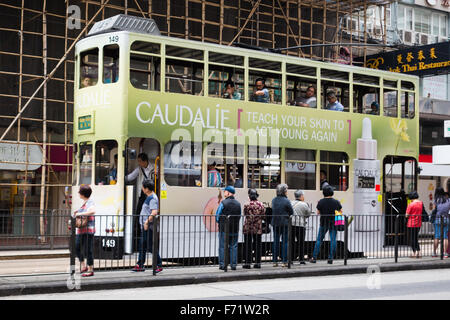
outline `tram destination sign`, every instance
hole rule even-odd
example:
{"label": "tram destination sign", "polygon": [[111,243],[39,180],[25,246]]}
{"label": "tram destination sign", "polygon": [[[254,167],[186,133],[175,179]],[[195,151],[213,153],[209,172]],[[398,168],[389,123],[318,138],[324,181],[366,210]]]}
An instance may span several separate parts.
{"label": "tram destination sign", "polygon": [[388,52],[375,55],[367,56],[366,59],[365,67],[394,72],[422,76],[428,76],[449,73],[450,69],[450,42],[437,43],[429,45],[413,47],[406,49]]}

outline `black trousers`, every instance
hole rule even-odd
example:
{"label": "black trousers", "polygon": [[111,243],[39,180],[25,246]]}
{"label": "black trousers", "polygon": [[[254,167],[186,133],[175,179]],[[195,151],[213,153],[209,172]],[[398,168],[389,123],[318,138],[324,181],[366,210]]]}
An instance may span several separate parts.
{"label": "black trousers", "polygon": [[409,242],[413,251],[413,252],[420,251],[419,239],[419,235],[420,227],[408,227],[407,230],[409,238]]}
{"label": "black trousers", "polygon": [[251,264],[253,259],[252,255],[252,251],[256,252],[255,253],[254,258],[255,256],[255,263],[260,264],[261,262],[261,254],[262,250],[261,241],[262,235],[258,234],[244,234],[244,248],[245,260],[246,264]]}
{"label": "black trousers", "polygon": [[300,261],[304,261],[304,250],[305,242],[304,244],[305,236],[305,227],[293,226],[292,227],[291,248],[291,256],[293,261],[295,261],[298,257]]}

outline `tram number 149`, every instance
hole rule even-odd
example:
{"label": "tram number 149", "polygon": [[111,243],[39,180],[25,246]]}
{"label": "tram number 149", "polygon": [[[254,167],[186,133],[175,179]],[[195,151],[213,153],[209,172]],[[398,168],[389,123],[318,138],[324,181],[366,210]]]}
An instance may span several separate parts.
{"label": "tram number 149", "polygon": [[112,239],[102,239],[102,246],[105,248],[112,248],[116,247],[116,240]]}

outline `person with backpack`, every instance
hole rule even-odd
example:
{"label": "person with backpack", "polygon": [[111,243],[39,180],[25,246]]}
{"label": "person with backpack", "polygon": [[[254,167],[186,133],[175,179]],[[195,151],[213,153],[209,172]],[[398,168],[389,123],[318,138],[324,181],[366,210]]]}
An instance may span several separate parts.
{"label": "person with backpack", "polygon": [[291,242],[292,258],[294,261],[296,257],[295,252],[298,251],[294,249],[298,248],[299,260],[300,264],[305,264],[304,257],[304,250],[305,230],[307,222],[307,218],[312,214],[311,210],[307,203],[304,200],[304,194],[302,190],[298,190],[294,192],[295,200],[292,201],[293,213],[294,215],[292,223],[292,237]]}
{"label": "person with backpack", "polygon": [[289,218],[293,213],[293,209],[291,203],[287,197],[288,186],[285,184],[278,184],[276,191],[276,197],[272,201],[272,222],[274,238],[273,239],[273,252],[272,250],[274,267],[278,267],[278,260],[280,245],[280,237],[281,239],[281,253],[282,267],[288,267],[287,259],[288,241],[288,236]]}
{"label": "person with backpack", "polygon": [[320,225],[313,253],[313,257],[309,261],[312,263],[316,263],[316,259],[320,252],[320,247],[323,240],[328,231],[330,235],[330,249],[328,257],[328,264],[332,264],[336,251],[336,237],[337,231],[335,225],[335,212],[340,211],[342,207],[341,203],[337,200],[333,198],[334,193],[333,188],[329,185],[325,185],[322,190],[324,197],[318,203],[316,207],[317,209],[317,214],[320,215]]}
{"label": "person with backpack", "polygon": [[407,226],[407,233],[413,253],[409,258],[421,258],[420,252],[419,237],[418,239],[420,228],[422,224],[423,203],[418,199],[419,197],[418,192],[414,191],[409,194],[409,198],[411,201],[406,210]]}
{"label": "person with backpack", "polygon": [[241,205],[235,198],[235,188],[232,186],[227,186],[224,190],[225,199],[220,204],[216,212],[216,220],[219,224],[219,270],[225,270],[225,237],[227,218],[229,215],[229,234],[228,241],[230,249],[230,260],[231,270],[236,270],[237,262],[238,237],[239,233],[239,224],[241,213]]}

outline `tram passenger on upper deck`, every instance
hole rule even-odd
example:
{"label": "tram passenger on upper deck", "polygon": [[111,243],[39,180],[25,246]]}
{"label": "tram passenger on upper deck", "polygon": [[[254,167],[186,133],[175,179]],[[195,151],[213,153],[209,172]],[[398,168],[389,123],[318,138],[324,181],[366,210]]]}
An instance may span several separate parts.
{"label": "tram passenger on upper deck", "polygon": [[331,91],[327,93],[327,97],[328,103],[326,107],[326,109],[336,111],[344,111],[344,107],[341,103],[337,101],[337,99],[336,95],[334,91]]}
{"label": "tram passenger on upper deck", "polygon": [[81,88],[85,88],[90,86],[92,85],[91,80],[92,79],[88,76],[85,76],[85,78],[84,76],[81,84]]}
{"label": "tram passenger on upper deck", "polygon": [[309,86],[306,91],[305,96],[306,97],[300,97],[300,96],[296,98],[294,105],[298,106],[316,108],[317,103],[315,95],[315,89],[313,86]]}
{"label": "tram passenger on upper deck", "polygon": [[230,80],[228,80],[225,84],[225,89],[223,94],[223,98],[237,100],[241,100],[241,95],[240,93],[236,91],[234,82]]}
{"label": "tram passenger on upper deck", "polygon": [[268,103],[270,99],[269,92],[265,85],[265,80],[262,78],[257,78],[255,81],[254,93],[253,94],[252,100],[256,102],[259,102]]}

